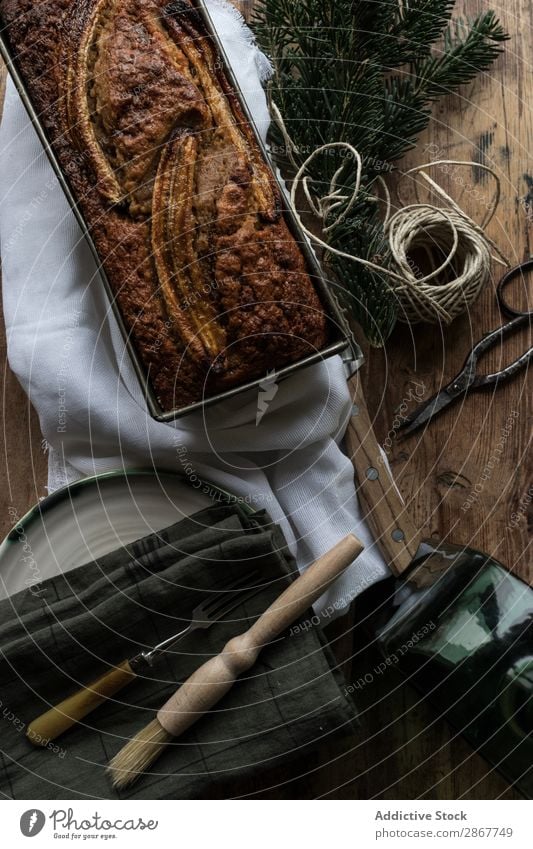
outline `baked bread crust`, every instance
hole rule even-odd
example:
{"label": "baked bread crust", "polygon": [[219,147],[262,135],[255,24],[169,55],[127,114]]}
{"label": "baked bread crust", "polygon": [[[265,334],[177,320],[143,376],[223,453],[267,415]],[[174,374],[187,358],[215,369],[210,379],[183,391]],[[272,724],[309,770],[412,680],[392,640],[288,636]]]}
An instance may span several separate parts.
{"label": "baked bread crust", "polygon": [[127,330],[164,412],[178,409],[322,350],[327,342],[327,320],[303,256],[284,219],[279,190],[191,0],[0,0],[0,12],[14,59],[90,231]]}

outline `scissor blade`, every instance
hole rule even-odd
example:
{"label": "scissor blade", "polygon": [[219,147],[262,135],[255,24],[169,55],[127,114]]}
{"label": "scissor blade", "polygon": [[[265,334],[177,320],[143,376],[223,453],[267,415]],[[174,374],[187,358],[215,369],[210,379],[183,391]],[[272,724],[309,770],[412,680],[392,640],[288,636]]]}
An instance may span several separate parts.
{"label": "scissor blade", "polygon": [[444,389],[425,402],[417,408],[399,425],[398,429],[401,433],[402,438],[412,433],[430,421],[444,409],[454,400],[456,396],[451,394],[448,389]]}

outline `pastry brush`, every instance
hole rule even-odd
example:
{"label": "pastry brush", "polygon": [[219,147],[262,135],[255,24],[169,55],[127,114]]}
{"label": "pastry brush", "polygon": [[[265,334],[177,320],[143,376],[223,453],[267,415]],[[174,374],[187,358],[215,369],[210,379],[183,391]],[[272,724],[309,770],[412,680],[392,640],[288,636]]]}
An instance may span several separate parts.
{"label": "pastry brush", "polygon": [[144,728],[116,754],[108,766],[113,784],[118,790],[132,784],[159,756],[170,742],[188,729],[219,702],[240,676],[253,666],[262,648],[274,640],[312,605],[361,553],[363,546],[355,536],[349,534],[332,549],[316,561],[278,597],[247,631],[231,639],[219,654],[213,657],[196,670],[159,710],[155,719]]}

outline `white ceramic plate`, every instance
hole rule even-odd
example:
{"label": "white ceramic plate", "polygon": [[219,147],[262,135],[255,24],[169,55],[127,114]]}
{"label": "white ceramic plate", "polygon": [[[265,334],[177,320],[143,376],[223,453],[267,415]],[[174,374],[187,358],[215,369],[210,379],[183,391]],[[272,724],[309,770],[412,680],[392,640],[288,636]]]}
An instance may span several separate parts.
{"label": "white ceramic plate", "polygon": [[0,599],[37,585],[48,578],[77,567],[154,531],[160,530],[205,507],[212,503],[209,496],[192,488],[181,476],[168,473],[133,471],[107,474],[81,480],[54,493],[38,504],[21,519],[0,546]]}

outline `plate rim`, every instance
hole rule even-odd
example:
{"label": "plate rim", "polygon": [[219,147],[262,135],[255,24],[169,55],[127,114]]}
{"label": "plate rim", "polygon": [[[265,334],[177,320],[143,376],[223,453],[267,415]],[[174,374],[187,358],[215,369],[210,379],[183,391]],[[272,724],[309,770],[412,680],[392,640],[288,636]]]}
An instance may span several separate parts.
{"label": "plate rim", "polygon": [[[172,478],[183,482],[193,490],[200,490],[200,487],[194,487],[187,481],[187,477],[183,472],[156,467],[149,468],[137,467],[110,470],[92,475],[82,477],[65,485],[50,493],[27,510],[25,514],[17,520],[5,536],[0,544],[0,562],[9,546],[19,541],[20,537],[33,522],[72,494],[98,481],[115,478],[150,477],[158,479],[162,477]],[[246,510],[249,506],[243,498],[227,491],[208,480],[198,477],[202,485],[202,489],[206,486],[225,503],[240,503]]]}

